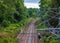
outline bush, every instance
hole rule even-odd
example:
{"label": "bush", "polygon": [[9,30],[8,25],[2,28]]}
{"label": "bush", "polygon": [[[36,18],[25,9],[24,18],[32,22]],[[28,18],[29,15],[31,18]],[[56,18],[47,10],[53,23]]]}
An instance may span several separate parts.
{"label": "bush", "polygon": [[5,20],[1,23],[2,28],[3,27],[5,27],[9,26],[10,22]]}

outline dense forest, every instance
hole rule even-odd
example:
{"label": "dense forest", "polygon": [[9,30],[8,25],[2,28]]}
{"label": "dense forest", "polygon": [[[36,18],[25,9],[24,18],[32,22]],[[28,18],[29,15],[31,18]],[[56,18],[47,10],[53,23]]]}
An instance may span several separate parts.
{"label": "dense forest", "polygon": [[25,8],[22,0],[9,0],[11,1],[7,0],[0,0],[0,22],[1,26],[2,26],[6,27],[7,26],[11,23],[15,23],[21,21],[24,17],[25,19],[27,15],[25,11],[26,11],[26,8]]}
{"label": "dense forest", "polygon": [[[27,12],[25,6],[24,8],[23,0],[0,0],[0,43],[17,43],[17,39],[15,38],[17,34],[25,23],[29,20],[28,18],[27,20],[27,15],[28,17]],[[31,20],[32,19],[30,19],[30,20]],[[23,22],[24,21],[26,22]]]}
{"label": "dense forest", "polygon": [[[58,19],[55,19],[51,17],[58,15],[59,12],[59,9],[58,8],[60,7],[60,0],[42,0],[40,1],[40,16],[42,16],[42,18],[45,20],[50,18],[52,18],[52,20],[50,20],[50,23],[53,27],[56,27],[57,24],[58,24]],[[57,9],[51,9],[51,8],[57,8]],[[45,17],[43,18],[43,16]],[[43,12],[45,12],[43,13]],[[45,15],[45,16],[44,15]],[[53,23],[54,22],[54,23]]]}
{"label": "dense forest", "polygon": [[[25,25],[29,22],[33,20],[33,18],[35,18],[37,13],[37,9],[31,9],[33,8],[27,9],[24,5],[24,0],[0,0],[0,43],[17,43],[17,38],[16,37],[17,35],[24,26]],[[33,12],[34,12],[34,13],[33,14]]]}
{"label": "dense forest", "polygon": [[[60,5],[60,0],[42,0],[39,2],[40,3],[40,17],[41,17],[41,19],[40,22],[37,23],[38,24],[38,28],[43,28],[44,27],[44,25],[40,25],[43,21],[49,20],[48,22],[49,22],[51,26],[55,28],[57,25],[59,20],[55,18],[52,18],[52,17],[54,17],[54,16],[58,15],[59,12],[59,9],[58,9]],[[58,43],[58,39],[53,34],[51,39],[45,38],[45,39],[44,38],[42,43]],[[47,37],[50,36],[51,34],[50,35],[48,31],[46,35]],[[51,8],[57,8],[57,9],[51,9]],[[52,18],[50,21],[49,18]],[[42,31],[43,34],[43,31]],[[58,17],[58,16],[57,17]],[[40,24],[39,24],[40,23]]]}

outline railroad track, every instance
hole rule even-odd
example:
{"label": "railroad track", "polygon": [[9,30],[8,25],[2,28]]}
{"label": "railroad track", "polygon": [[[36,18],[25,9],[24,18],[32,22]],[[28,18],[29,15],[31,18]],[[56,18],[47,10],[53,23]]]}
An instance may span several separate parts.
{"label": "railroad track", "polygon": [[30,34],[27,34],[27,39],[26,37],[25,43],[34,43],[34,27],[32,23],[30,26],[30,29],[26,32]]}
{"label": "railroad track", "polygon": [[[19,37],[18,37],[18,43],[38,43],[38,41],[37,41],[37,34],[35,29],[35,23],[37,20],[35,20],[29,25],[29,29],[27,30],[27,32],[24,33],[23,32],[20,35],[18,35]],[[24,34],[22,35],[22,34]],[[20,36],[21,35],[21,36]],[[24,36],[23,36],[24,35]]]}

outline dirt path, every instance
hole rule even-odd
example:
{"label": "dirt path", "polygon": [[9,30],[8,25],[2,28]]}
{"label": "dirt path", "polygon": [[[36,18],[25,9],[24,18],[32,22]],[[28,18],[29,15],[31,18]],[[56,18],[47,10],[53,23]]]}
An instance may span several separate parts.
{"label": "dirt path", "polygon": [[37,19],[33,21],[29,26],[28,30],[25,32],[24,33],[22,32],[17,36],[18,40],[18,43],[38,43],[37,34],[36,30],[35,29],[35,22],[39,19]]}

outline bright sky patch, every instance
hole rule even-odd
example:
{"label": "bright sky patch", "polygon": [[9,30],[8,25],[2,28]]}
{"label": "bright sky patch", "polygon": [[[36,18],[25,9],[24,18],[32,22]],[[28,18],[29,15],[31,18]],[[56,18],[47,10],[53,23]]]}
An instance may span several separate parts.
{"label": "bright sky patch", "polygon": [[28,8],[39,8],[39,4],[37,3],[24,3],[24,5]]}

